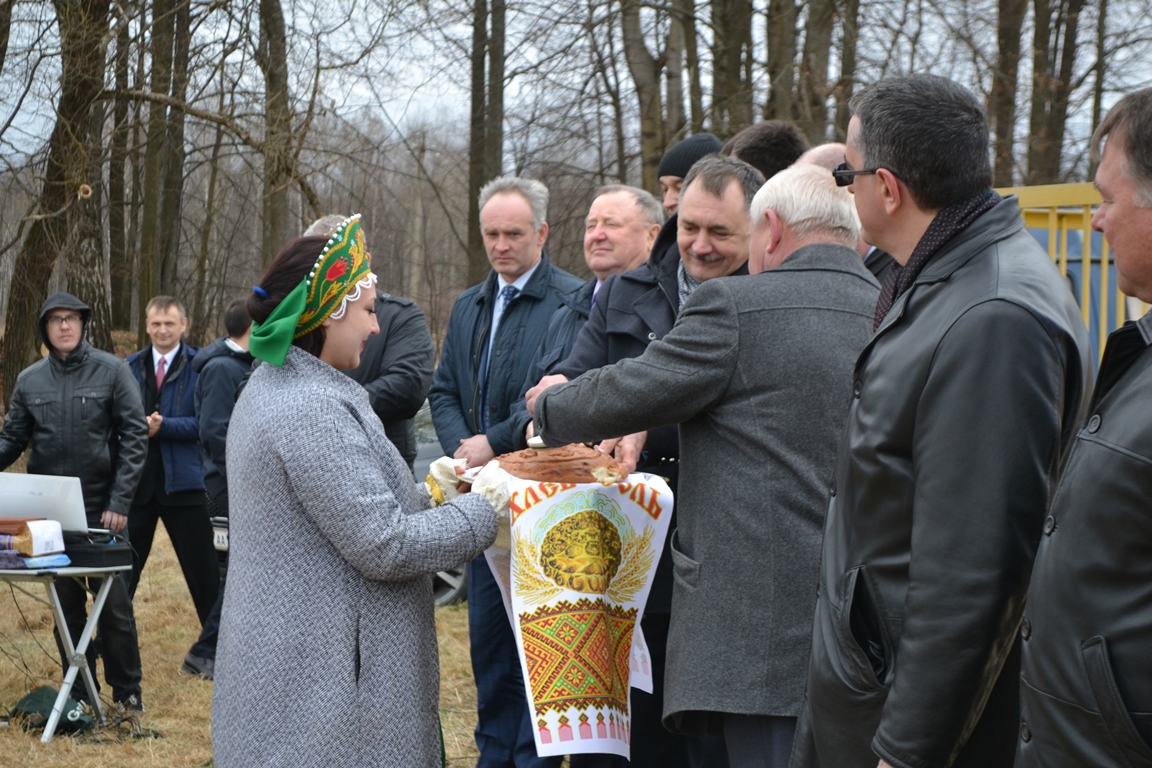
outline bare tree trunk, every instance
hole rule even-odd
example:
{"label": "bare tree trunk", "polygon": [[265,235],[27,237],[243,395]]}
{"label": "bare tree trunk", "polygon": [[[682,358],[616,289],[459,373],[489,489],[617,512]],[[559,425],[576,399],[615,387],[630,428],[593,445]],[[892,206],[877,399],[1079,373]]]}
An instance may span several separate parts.
{"label": "bare tree trunk", "polygon": [[696,28],[695,0],[672,0],[673,12],[680,21],[682,33],[689,92],[689,115],[692,134],[703,132],[706,113],[703,104],[703,91],[701,83],[698,52],[698,40]]}
{"label": "bare tree trunk", "polygon": [[829,60],[836,12],[834,0],[810,0],[798,83],[799,99],[799,111],[796,122],[811,144],[818,144],[825,141],[828,118],[828,97],[830,93],[828,82]]}
{"label": "bare tree trunk", "polygon": [[768,56],[767,67],[770,84],[769,94],[763,115],[769,119],[792,120],[794,114],[793,103],[797,31],[796,27],[798,10],[794,0],[770,0],[768,5],[767,26]]}
{"label": "bare tree trunk", "polygon": [[[223,141],[223,126],[218,124],[215,130],[215,138],[210,158],[209,175],[206,194],[204,222],[201,227],[199,248],[197,262],[194,301],[194,310],[195,320],[194,331],[198,334],[202,332],[212,320],[210,312],[212,303],[207,296],[207,286],[208,264],[214,220],[217,214],[217,187],[219,171],[219,162]],[[225,101],[224,70],[221,68],[219,103],[219,111],[223,114]]]}
{"label": "bare tree trunk", "polygon": [[118,329],[127,329],[132,325],[131,298],[133,272],[127,248],[125,212],[126,198],[125,179],[127,156],[129,102],[123,92],[128,89],[130,42],[127,18],[121,18],[117,26],[114,76],[117,93],[113,107],[113,124],[109,141],[108,204],[112,326]]}
{"label": "bare tree trunk", "polygon": [[487,29],[487,0],[474,0],[473,11],[472,47],[470,52],[471,74],[468,209],[468,270],[467,281],[470,285],[480,282],[487,273],[489,266],[485,253],[479,218],[479,192],[488,179],[485,172],[486,160],[486,63],[488,42]]}
{"label": "bare tree trunk", "polygon": [[1085,0],[1057,0],[1057,6],[1053,9],[1047,0],[1033,0],[1035,29],[1033,62],[1034,78],[1028,149],[1027,184],[1054,183],[1060,181],[1060,165],[1069,100],[1073,86],[1072,75],[1077,46],[1077,35],[1079,16]]}
{"label": "bare tree trunk", "polygon": [[684,43],[684,31],[682,23],[676,14],[671,14],[669,28],[665,47],[666,55],[665,87],[666,91],[666,114],[665,135],[669,144],[684,138],[686,126],[683,95]]}
{"label": "bare tree trunk", "polygon": [[751,28],[752,6],[750,0],[713,0],[712,8],[713,22],[713,89],[712,122],[713,131],[722,135],[732,135],[752,123],[752,92],[747,63],[751,55]]}
{"label": "bare tree trunk", "polygon": [[857,55],[859,12],[859,0],[844,0],[842,23],[841,69],[840,78],[835,90],[836,110],[834,125],[834,139],[843,143],[846,139],[847,127],[851,117],[849,103],[854,90]]}
{"label": "bare tree trunk", "polygon": [[623,0],[621,7],[622,36],[627,64],[636,88],[640,111],[642,184],[645,189],[654,190],[658,187],[657,172],[660,160],[666,147],[665,143],[662,99],[660,89],[660,63],[649,51],[644,41],[640,20],[641,0]]}
{"label": "bare tree trunk", "polygon": [[[1092,120],[1091,128],[1094,133],[1102,118],[1102,101],[1105,85],[1106,69],[1106,54],[1107,12],[1108,0],[1099,0],[1097,23],[1095,75],[1093,90]],[[1098,164],[1096,160],[1090,158],[1089,177],[1094,177]]]}
{"label": "bare tree trunk", "polygon": [[88,152],[91,108],[99,97],[103,86],[105,38],[108,27],[109,0],[54,0],[60,36],[61,56],[60,97],[56,112],[56,122],[48,142],[48,153],[36,215],[15,261],[9,302],[7,308],[0,369],[9,394],[19,372],[37,358],[41,341],[38,331],[39,307],[45,297],[48,281],[61,248],[69,241],[69,228],[77,224],[73,207],[81,207],[87,202],[84,184],[91,172]]}
{"label": "bare tree trunk", "polygon": [[292,236],[289,218],[289,187],[292,182],[292,143],[291,112],[288,89],[287,48],[286,32],[280,0],[260,0],[261,54],[259,61],[265,78],[264,153],[262,251],[263,265],[268,266],[280,247]]}
{"label": "bare tree trunk", "polygon": [[[180,238],[185,150],[184,113],[179,107],[173,106],[168,110],[165,134],[166,153],[165,162],[166,167],[162,189],[158,254],[159,270],[159,292],[171,295],[177,294],[177,253]],[[191,32],[190,3],[180,0],[175,10],[172,71],[172,97],[181,103],[186,100],[188,80],[188,63]]]}
{"label": "bare tree trunk", "polygon": [[491,179],[501,176],[503,172],[503,140],[505,56],[505,29],[506,7],[505,0],[491,0],[491,24],[488,45],[488,89],[487,100],[485,169],[487,177]]}
{"label": "bare tree trunk", "polygon": [[2,72],[6,56],[10,34],[12,11],[14,0],[0,0],[0,72]]}
{"label": "bare tree trunk", "polygon": [[[152,101],[149,105],[144,168],[139,259],[139,283],[140,299],[137,320],[138,339],[143,339],[145,326],[145,304],[149,298],[159,293],[160,221],[165,161],[168,148],[165,141],[166,134],[167,106]],[[150,88],[153,93],[168,95],[171,87],[172,49],[174,22],[172,0],[154,0],[152,7],[151,44],[152,55]]]}
{"label": "bare tree trunk", "polygon": [[997,28],[998,46],[997,64],[993,72],[991,96],[991,127],[995,136],[994,153],[994,185],[999,186],[1012,186],[1014,178],[1014,130],[1016,119],[1016,98],[1022,29],[1027,7],[1026,0],[999,0],[998,24]]}
{"label": "bare tree trunk", "polygon": [[[88,341],[96,348],[111,352],[113,348],[111,333],[111,310],[107,291],[102,228],[101,199],[99,180],[101,162],[91,162],[87,169],[92,196],[74,209],[75,224],[71,224],[70,244],[66,249],[69,287],[74,295],[81,297],[91,308],[91,318],[85,329]],[[98,161],[104,120],[103,103],[92,104],[87,135],[89,155],[93,161]]]}

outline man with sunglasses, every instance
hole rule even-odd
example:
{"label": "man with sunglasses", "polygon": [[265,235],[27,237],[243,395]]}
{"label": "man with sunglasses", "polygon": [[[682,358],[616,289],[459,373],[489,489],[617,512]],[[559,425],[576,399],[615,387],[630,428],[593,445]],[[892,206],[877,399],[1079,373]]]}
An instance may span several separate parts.
{"label": "man with sunglasses", "polygon": [[853,192],[865,240],[886,251],[902,266],[886,278],[873,321],[875,334],[855,364],[853,394],[826,517],[809,674],[807,713],[801,717],[792,765],[844,768],[977,766],[991,768],[1012,766],[1016,744],[1019,661],[1018,637],[1028,579],[1053,488],[1087,393],[1092,366],[1086,333],[1067,285],[1025,227],[1015,198],[1002,199],[990,189],[989,136],[983,106],[968,90],[945,78],[920,75],[883,80],[853,96],[844,163],[832,173]]}

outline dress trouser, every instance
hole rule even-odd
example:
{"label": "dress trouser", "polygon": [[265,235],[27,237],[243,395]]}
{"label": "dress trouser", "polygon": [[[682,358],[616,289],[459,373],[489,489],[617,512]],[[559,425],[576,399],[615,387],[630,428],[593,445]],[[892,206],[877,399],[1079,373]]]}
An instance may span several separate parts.
{"label": "dress trouser", "polygon": [[631,759],[604,753],[571,755],[570,760],[571,768],[726,768],[727,763],[723,741],[716,737],[698,737],[672,733],[663,727],[664,678],[670,615],[666,613],[645,614],[641,624],[651,657],[654,686],[651,694],[635,688],[631,689]]}
{"label": "dress trouser", "polygon": [[723,729],[730,765],[734,768],[788,768],[798,719],[794,717],[724,713]]}
{"label": "dress trouser", "polygon": [[201,624],[205,623],[218,597],[219,585],[219,568],[213,541],[213,532],[204,502],[185,505],[162,505],[155,496],[146,503],[132,505],[128,518],[129,539],[134,549],[133,567],[128,584],[129,594],[134,597],[142,572],[150,553],[158,520],[162,520],[174,548]]}
{"label": "dress trouser", "polygon": [[[97,625],[106,682],[112,689],[113,700],[119,702],[141,693],[141,665],[136,626],[133,609],[123,575],[119,574],[114,577]],[[73,644],[77,643],[87,620],[88,591],[74,579],[67,578],[56,581],[56,589]],[[94,679],[96,678],[96,644],[95,637],[86,650],[87,663]],[[73,699],[86,699],[88,693],[78,677],[72,692]],[[66,670],[65,650],[58,634],[55,639]],[[98,589],[100,579],[88,580],[93,590]]]}
{"label": "dress trouser", "polygon": [[560,768],[562,757],[537,757],[532,722],[530,716],[515,638],[497,583],[483,555],[467,564],[469,629],[472,666],[477,688],[478,722],[475,731],[475,739],[480,752],[476,768]]}
{"label": "dress trouser", "polygon": [[[225,593],[226,575],[226,569],[220,576],[218,596],[208,616],[202,623],[202,630],[198,638],[189,651],[193,655],[207,659],[215,660],[222,608]],[[210,493],[206,493],[206,508],[209,518],[220,516],[228,517],[227,494],[222,494],[219,499],[214,499]]]}

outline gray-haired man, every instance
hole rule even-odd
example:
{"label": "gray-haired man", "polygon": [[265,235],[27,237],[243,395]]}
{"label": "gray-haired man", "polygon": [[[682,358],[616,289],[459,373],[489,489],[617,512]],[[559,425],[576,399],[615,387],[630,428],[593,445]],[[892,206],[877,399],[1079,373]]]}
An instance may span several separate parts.
{"label": "gray-haired man", "polygon": [[600,439],[679,423],[680,475],[671,556],[674,572],[664,688],[664,725],[673,731],[692,735],[723,734],[730,765],[736,768],[776,768],[787,763],[802,702],[810,630],[811,590],[819,559],[820,527],[838,439],[847,410],[853,361],[867,340],[878,287],[852,248],[858,233],[849,198],[818,168],[787,169],[767,182],[752,201],[752,226],[745,213],[737,231],[729,232],[693,206],[694,191],[722,202],[731,195],[747,205],[737,180],[720,186],[721,197],[690,176],[682,200],[681,221],[700,231],[682,232],[681,247],[705,257],[704,229],[740,240],[752,276],[702,280],[681,308],[674,327],[639,356],[593,370],[539,395],[535,409],[537,432],[550,444]]}
{"label": "gray-haired man", "polygon": [[[513,408],[520,400],[524,380],[549,320],[562,301],[564,295],[578,288],[581,281],[551,264],[546,255],[548,189],[539,181],[504,176],[486,184],[479,195],[481,228],[492,271],[484,282],[465,291],[455,300],[429,396],[433,422],[444,453],[467,460],[469,467],[479,466],[517,446]],[[500,592],[483,556],[468,564],[468,610],[473,669],[477,684],[478,716],[476,739],[480,752],[477,768],[549,768],[559,765],[559,758],[537,758],[516,644]]]}

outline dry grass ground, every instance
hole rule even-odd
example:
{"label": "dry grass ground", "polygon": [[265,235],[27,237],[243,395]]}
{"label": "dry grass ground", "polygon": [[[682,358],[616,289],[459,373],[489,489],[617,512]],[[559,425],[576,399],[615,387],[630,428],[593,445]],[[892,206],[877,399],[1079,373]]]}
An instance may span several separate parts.
{"label": "dry grass ground", "polygon": [[[135,602],[144,672],[143,695],[147,710],[140,718],[141,729],[158,734],[155,738],[131,737],[125,727],[79,737],[58,736],[46,745],[39,741],[40,732],[27,733],[15,728],[0,728],[0,767],[9,768],[177,768],[211,766],[210,720],[212,683],[179,672],[180,663],[200,630],[172,548],[161,526]],[[0,582],[0,712],[11,707],[28,691],[45,684],[58,687],[62,677],[52,636],[52,619],[48,608]],[[471,735],[475,720],[475,696],[468,655],[466,606],[438,609],[437,622],[441,653],[441,710],[449,768],[463,768],[474,765],[478,753]]]}

